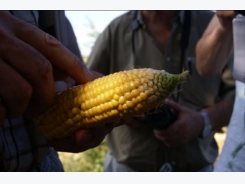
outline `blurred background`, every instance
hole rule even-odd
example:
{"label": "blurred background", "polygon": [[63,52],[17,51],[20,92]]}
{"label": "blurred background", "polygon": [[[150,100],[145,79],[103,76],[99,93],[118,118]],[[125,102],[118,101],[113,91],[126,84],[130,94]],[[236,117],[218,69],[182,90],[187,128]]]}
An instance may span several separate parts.
{"label": "blurred background", "polygon": [[127,12],[128,11],[65,11],[66,15],[70,21],[72,25],[78,41],[79,47],[83,57],[86,58],[88,57],[91,51],[93,45],[99,33],[101,33],[110,22],[115,18]]}
{"label": "blurred background", "polygon": [[[78,44],[85,63],[92,49],[94,43],[97,37],[113,19],[127,12],[128,11],[66,11],[66,16],[70,21],[72,25],[77,38]],[[105,141],[103,141],[98,147],[88,150],[84,152],[75,154],[71,153],[67,153],[59,152],[59,155],[64,167],[66,172],[99,172],[103,171],[103,163],[108,149]],[[219,147],[219,154],[221,151],[226,135],[226,127],[219,132],[214,135],[216,139]]]}

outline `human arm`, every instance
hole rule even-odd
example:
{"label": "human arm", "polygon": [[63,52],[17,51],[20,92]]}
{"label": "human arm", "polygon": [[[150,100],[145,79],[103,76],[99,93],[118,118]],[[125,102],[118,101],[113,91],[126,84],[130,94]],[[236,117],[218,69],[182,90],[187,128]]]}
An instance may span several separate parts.
{"label": "human arm", "polygon": [[232,20],[236,15],[235,11],[216,11],[216,13],[210,22],[208,26],[196,46],[196,66],[198,73],[202,76],[209,76],[221,72],[227,62],[232,50],[233,41],[232,32]]}
{"label": "human arm", "polygon": [[[181,106],[174,101],[166,100],[166,104],[167,104],[173,108],[178,112],[178,117],[176,121],[171,125],[165,129],[159,130],[154,130],[154,134],[156,138],[163,142],[166,146],[170,147],[174,147],[188,142],[196,138],[200,137],[204,127],[204,122],[203,118],[200,113],[200,112],[192,110],[188,108]],[[223,100],[216,104],[210,107],[201,110],[206,112],[209,118],[213,131],[217,131],[224,126],[228,125],[229,121],[233,108],[233,103],[228,101]]]}

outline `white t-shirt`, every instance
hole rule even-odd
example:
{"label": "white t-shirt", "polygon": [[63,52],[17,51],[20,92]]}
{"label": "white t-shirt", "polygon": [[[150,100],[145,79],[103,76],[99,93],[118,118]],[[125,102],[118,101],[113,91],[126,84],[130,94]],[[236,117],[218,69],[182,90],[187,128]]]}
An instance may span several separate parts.
{"label": "white t-shirt", "polygon": [[245,97],[244,92],[245,88],[245,84],[241,82],[237,81],[236,82],[236,97],[233,111],[229,126],[228,127],[227,136],[220,156],[214,169],[214,171],[218,172],[231,171],[236,171],[240,172],[245,171]]}
{"label": "white t-shirt", "polygon": [[242,82],[245,83],[245,64],[244,60],[245,56],[245,17],[239,14],[238,14],[236,18],[233,19],[233,34],[234,52],[234,60],[233,75],[234,79]]}

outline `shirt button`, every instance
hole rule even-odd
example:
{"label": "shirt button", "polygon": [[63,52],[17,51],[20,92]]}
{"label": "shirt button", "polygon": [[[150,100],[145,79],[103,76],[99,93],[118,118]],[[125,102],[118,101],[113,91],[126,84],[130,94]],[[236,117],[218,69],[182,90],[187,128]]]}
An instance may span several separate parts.
{"label": "shirt button", "polygon": [[167,57],[167,61],[170,62],[171,60],[171,58],[169,57]]}

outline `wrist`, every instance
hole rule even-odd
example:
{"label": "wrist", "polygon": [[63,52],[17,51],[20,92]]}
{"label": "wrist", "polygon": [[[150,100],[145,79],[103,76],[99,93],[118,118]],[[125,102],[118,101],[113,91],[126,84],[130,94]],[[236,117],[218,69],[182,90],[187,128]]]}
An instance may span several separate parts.
{"label": "wrist", "polygon": [[200,115],[201,115],[203,121],[202,121],[203,123],[203,127],[201,132],[200,137],[204,138],[209,136],[212,132],[212,126],[209,118],[207,113],[204,111],[200,111]]}

